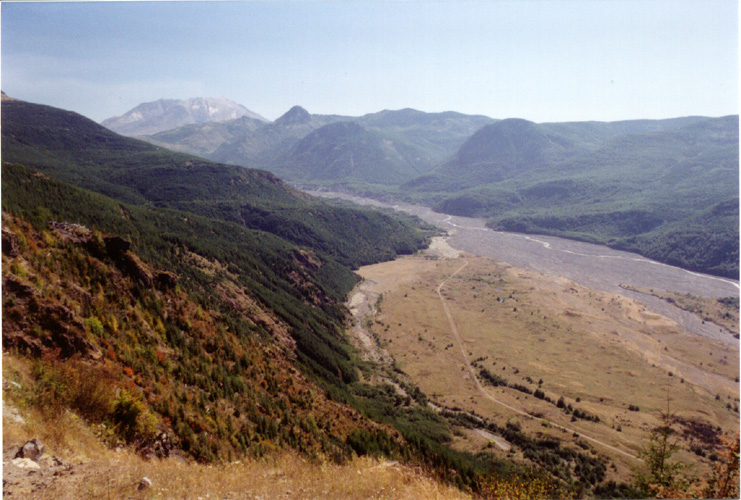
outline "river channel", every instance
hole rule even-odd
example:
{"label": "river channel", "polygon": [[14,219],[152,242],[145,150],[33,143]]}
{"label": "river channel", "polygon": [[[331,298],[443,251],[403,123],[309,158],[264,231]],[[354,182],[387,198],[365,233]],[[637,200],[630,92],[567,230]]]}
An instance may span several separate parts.
{"label": "river channel", "polygon": [[328,192],[311,192],[310,194],[327,198],[339,198],[359,204],[393,209],[414,215],[447,231],[449,235],[448,244],[455,249],[504,262],[516,267],[528,268],[546,275],[564,277],[589,288],[619,294],[640,301],[649,310],[674,320],[687,331],[731,345],[739,346],[739,342],[730,332],[709,322],[703,322],[698,316],[680,309],[659,298],[643,293],[627,290],[622,286],[629,286],[685,293],[706,297],[739,297],[739,285],[737,281],[689,271],[650,260],[637,254],[615,250],[603,246],[555,237],[494,231],[486,227],[484,219],[453,216],[434,212],[428,207],[406,204],[390,204],[342,193]]}

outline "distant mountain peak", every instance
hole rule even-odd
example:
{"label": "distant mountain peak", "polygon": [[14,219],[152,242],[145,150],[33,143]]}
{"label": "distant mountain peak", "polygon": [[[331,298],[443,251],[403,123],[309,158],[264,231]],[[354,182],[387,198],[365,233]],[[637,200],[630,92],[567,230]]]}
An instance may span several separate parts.
{"label": "distant mountain peak", "polygon": [[269,122],[265,118],[235,102],[223,97],[196,97],[181,100],[171,99],[161,99],[140,104],[123,115],[103,120],[102,125],[120,134],[129,136],[150,135],[183,126],[199,123],[229,121],[245,116],[262,121]]}
{"label": "distant mountain peak", "polygon": [[276,124],[285,125],[305,124],[311,122],[311,114],[301,106],[295,105],[290,110],[280,117],[275,121]]}

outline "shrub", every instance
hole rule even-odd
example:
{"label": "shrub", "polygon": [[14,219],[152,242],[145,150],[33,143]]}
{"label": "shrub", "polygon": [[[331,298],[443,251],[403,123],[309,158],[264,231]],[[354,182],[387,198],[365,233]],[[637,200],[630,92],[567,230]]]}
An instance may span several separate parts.
{"label": "shrub", "polygon": [[148,412],[143,402],[125,390],[120,392],[113,406],[113,410],[111,416],[118,432],[126,441],[131,442],[138,439],[151,439],[156,433],[157,420],[155,416]]}
{"label": "shrub", "polygon": [[95,316],[91,316],[84,320],[84,325],[87,330],[94,335],[98,337],[103,336],[105,330],[100,320]]}
{"label": "shrub", "polygon": [[507,380],[502,377],[492,373],[488,370],[482,367],[479,372],[480,377],[487,383],[494,386],[507,386]]}

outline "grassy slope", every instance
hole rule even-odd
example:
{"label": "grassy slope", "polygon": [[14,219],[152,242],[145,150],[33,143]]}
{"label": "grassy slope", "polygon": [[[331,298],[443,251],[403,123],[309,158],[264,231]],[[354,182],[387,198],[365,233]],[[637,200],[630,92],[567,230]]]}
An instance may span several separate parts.
{"label": "grassy slope", "polygon": [[[132,498],[209,498],[335,498],[358,499],[382,495],[402,499],[461,499],[470,497],[459,490],[439,483],[416,468],[378,458],[358,457],[342,465],[308,461],[299,455],[287,452],[262,459],[249,458],[227,464],[186,464],[180,459],[146,460],[128,450],[113,450],[103,445],[95,435],[96,429],[69,415],[63,415],[51,420],[43,413],[26,408],[18,412],[25,398],[14,385],[3,391],[6,408],[22,415],[23,422],[5,415],[3,429],[4,449],[11,454],[31,436],[40,439],[46,446],[45,458],[56,457],[71,465],[69,469],[59,468],[53,470],[42,459],[42,474],[28,474],[6,463],[4,492],[7,497],[33,491],[33,498],[61,500],[65,499]],[[3,377],[26,388],[34,386],[30,368],[23,360],[4,354]],[[152,488],[142,491],[135,491],[144,476],[152,480]]]}

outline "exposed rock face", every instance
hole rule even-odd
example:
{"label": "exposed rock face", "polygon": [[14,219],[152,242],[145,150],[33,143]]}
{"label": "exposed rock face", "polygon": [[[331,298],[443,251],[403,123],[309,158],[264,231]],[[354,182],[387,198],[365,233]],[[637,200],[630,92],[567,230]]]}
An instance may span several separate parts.
{"label": "exposed rock face", "polygon": [[130,252],[131,242],[118,236],[112,235],[102,235],[93,232],[83,226],[56,221],[49,224],[57,233],[60,237],[68,241],[81,244],[94,255],[99,258],[109,258],[113,260],[117,268],[146,287],[158,286],[159,288],[172,289],[177,283],[177,276],[173,273],[166,271],[153,271],[134,254]]}
{"label": "exposed rock face", "polygon": [[16,276],[10,275],[4,276],[3,285],[3,291],[13,294],[20,299],[25,299],[36,295],[34,288],[29,285],[23,284]]}
{"label": "exposed rock face", "polygon": [[[4,348],[14,348],[24,350],[37,357],[51,349],[57,349],[61,357],[68,358],[78,353],[91,358],[98,358],[100,354],[96,347],[83,335],[84,326],[82,321],[73,310],[62,304],[43,300],[38,292],[32,285],[24,283],[16,276],[6,275],[3,280],[2,294],[4,302],[7,297],[13,297],[14,301],[4,312],[3,335],[2,343]],[[34,328],[40,328],[43,334],[34,333]]]}
{"label": "exposed rock face", "polygon": [[107,236],[103,238],[105,245],[106,251],[111,257],[115,258],[122,255],[129,250],[131,246],[130,242],[118,236]]}
{"label": "exposed rock face", "polygon": [[[37,357],[49,352],[64,359],[77,355],[92,359],[99,359],[102,355],[100,350],[88,336],[86,323],[79,310],[40,293],[37,277],[24,271],[18,275],[7,273],[3,276],[2,295],[5,306],[3,313],[3,333],[2,344],[4,349],[17,349]],[[130,251],[131,242],[118,236],[102,235],[83,226],[64,222],[50,222],[49,226],[60,239],[84,248],[94,257],[113,264],[121,273],[149,288],[156,287],[162,290],[172,289],[176,286],[178,278],[173,272],[153,270]],[[64,283],[66,297],[76,300],[82,305],[90,305],[93,299],[91,294],[77,283]],[[15,233],[3,230],[4,246],[15,256],[10,258],[15,259],[25,251],[11,241],[18,241]]]}
{"label": "exposed rock face", "polygon": [[154,278],[152,272],[135,254],[128,252],[119,257],[116,263],[120,270],[149,289],[154,286]]}
{"label": "exposed rock face", "polygon": [[19,244],[18,236],[14,233],[6,229],[2,229],[2,253],[7,256],[12,257],[16,257],[19,252],[18,248]]}
{"label": "exposed rock face", "polygon": [[25,469],[31,471],[38,471],[42,468],[38,463],[31,459],[27,458],[16,458],[12,460],[12,464],[17,467],[21,469]]}
{"label": "exposed rock face", "polygon": [[167,271],[161,271],[157,273],[155,280],[157,287],[161,289],[173,289],[177,285],[178,277],[174,273]]}
{"label": "exposed rock face", "polygon": [[294,260],[300,265],[305,268],[313,270],[317,270],[321,267],[321,263],[314,252],[306,251],[308,250],[299,249],[294,252]]}
{"label": "exposed rock face", "polygon": [[49,223],[49,227],[55,230],[59,236],[68,241],[79,243],[84,243],[90,238],[91,231],[87,228],[78,224],[72,224],[64,222],[52,221]]}
{"label": "exposed rock face", "polygon": [[22,457],[14,458],[12,447],[3,451],[3,498],[37,498],[42,490],[49,488],[57,481],[75,473],[71,464],[54,456],[43,455],[37,460]]}

